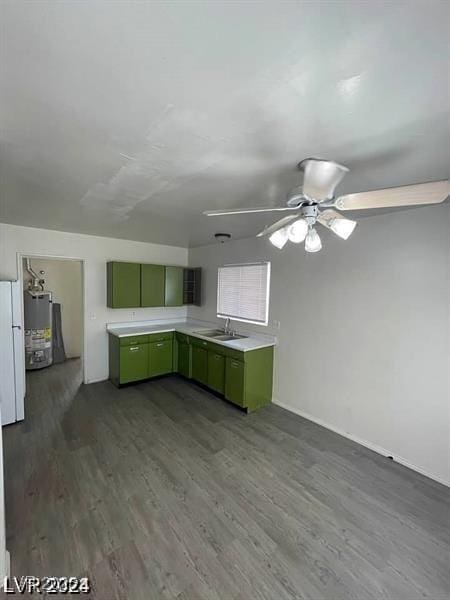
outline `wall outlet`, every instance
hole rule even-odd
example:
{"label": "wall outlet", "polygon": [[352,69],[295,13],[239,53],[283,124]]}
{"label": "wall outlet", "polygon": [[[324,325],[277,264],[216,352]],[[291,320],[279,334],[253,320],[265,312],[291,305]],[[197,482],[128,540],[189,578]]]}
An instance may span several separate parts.
{"label": "wall outlet", "polygon": [[281,324],[279,320],[273,320],[273,327],[278,330],[280,330],[280,328]]}
{"label": "wall outlet", "polygon": [[136,311],[132,311],[131,314],[131,320],[135,320],[134,319],[136,315]]}

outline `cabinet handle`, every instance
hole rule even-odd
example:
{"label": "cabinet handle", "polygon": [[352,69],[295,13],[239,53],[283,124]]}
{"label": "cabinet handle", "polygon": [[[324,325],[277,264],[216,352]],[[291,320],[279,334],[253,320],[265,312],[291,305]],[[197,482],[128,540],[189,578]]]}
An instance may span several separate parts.
{"label": "cabinet handle", "polygon": [[163,343],[160,343],[156,344],[157,347],[159,347],[163,346]]}
{"label": "cabinet handle", "polygon": [[130,349],[130,351],[134,352],[132,351],[137,351],[139,350],[139,346],[134,346],[136,347],[132,347],[128,348]]}
{"label": "cabinet handle", "polygon": [[238,367],[239,365],[239,363],[232,361],[231,364],[232,367]]}
{"label": "cabinet handle", "polygon": [[202,343],[205,347],[207,344],[207,342],[203,341]]}

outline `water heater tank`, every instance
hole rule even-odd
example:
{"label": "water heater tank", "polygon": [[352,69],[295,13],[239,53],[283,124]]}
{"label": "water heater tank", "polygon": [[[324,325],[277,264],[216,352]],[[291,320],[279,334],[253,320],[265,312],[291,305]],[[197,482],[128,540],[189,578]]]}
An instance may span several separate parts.
{"label": "water heater tank", "polygon": [[47,291],[26,290],[24,293],[24,312],[25,334],[25,362],[27,370],[38,369],[52,365],[52,297],[51,292]]}

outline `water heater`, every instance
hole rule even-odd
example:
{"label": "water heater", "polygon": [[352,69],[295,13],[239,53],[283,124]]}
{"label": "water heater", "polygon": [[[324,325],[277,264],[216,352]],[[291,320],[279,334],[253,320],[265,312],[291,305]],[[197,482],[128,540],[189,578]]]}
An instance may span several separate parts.
{"label": "water heater", "polygon": [[25,290],[24,295],[25,346],[25,359],[26,369],[37,369],[52,365],[52,294],[48,291]]}
{"label": "water heater", "polygon": [[52,319],[53,315],[52,306],[52,292],[44,290],[44,280],[39,278],[31,267],[29,259],[26,259],[26,268],[32,276],[32,280],[29,283],[29,289],[24,291],[25,358],[26,369],[31,370],[43,368],[51,365],[53,360],[52,355]]}

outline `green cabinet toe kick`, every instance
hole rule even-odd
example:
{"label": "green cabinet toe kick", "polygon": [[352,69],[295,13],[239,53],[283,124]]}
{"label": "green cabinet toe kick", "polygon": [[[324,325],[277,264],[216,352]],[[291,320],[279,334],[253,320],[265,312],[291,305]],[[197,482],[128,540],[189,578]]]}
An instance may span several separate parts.
{"label": "green cabinet toe kick", "polygon": [[122,385],[172,373],[177,373],[200,384],[220,396],[249,412],[271,403],[272,397],[273,371],[273,346],[253,350],[241,351],[178,332],[164,332],[153,334],[119,337],[109,333],[109,367],[110,379],[118,388]]}

